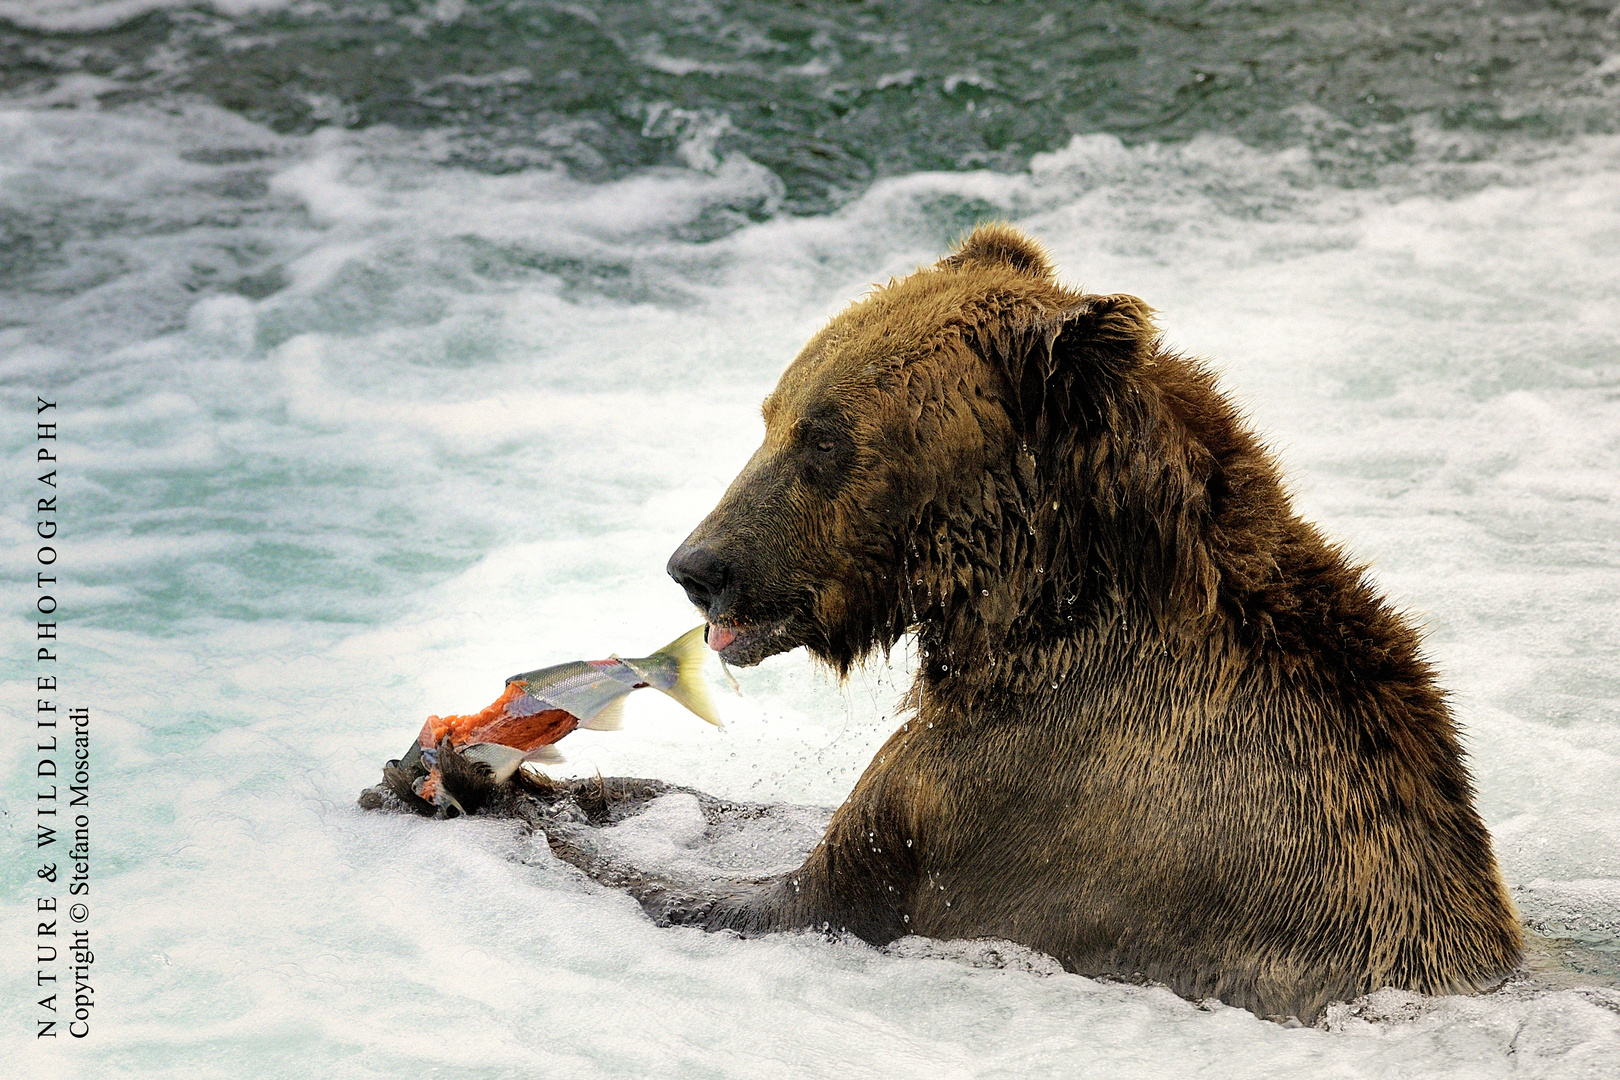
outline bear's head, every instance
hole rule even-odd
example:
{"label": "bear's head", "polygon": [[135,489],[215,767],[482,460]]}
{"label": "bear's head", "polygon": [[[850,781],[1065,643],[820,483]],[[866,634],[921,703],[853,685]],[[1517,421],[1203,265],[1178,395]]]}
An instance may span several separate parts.
{"label": "bear's head", "polygon": [[808,343],[764,402],[765,439],[716,507],[675,552],[667,568],[709,620],[709,643],[729,662],[747,665],[802,644],[841,673],[875,648],[887,649],[912,628],[967,659],[1075,619],[1086,570],[1088,518],[1097,515],[1081,447],[1106,429],[1141,427],[1128,385],[1134,370],[1152,363],[1156,339],[1149,308],[1135,297],[1086,295],[1059,286],[1041,247],[1008,225],[980,226],[948,257],[851,304]]}

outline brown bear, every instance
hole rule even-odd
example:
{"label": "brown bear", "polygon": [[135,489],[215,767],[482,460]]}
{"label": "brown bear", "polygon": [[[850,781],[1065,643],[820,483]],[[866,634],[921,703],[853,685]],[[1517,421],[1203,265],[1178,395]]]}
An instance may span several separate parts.
{"label": "brown bear", "polygon": [[1189,999],[1216,998],[1266,1016],[1313,1019],[1328,1002],[1391,986],[1429,993],[1470,992],[1499,982],[1521,957],[1521,933],[1476,809],[1454,722],[1415,632],[1336,545],[1294,513],[1274,461],[1200,363],[1165,349],[1142,300],[1080,293],[1058,283],[1043,249],[1011,226],[981,226],[951,255],[850,305],[808,343],[764,402],[765,440],[714,510],[675,552],[668,569],[708,619],[710,647],[740,665],[803,645],[839,672],[914,633],[920,658],[906,722],[885,744],[800,870],[744,888],[691,887],[604,866],[571,841],[556,847],[603,879],[630,887],[657,919],[746,932],[825,927],[881,944],[906,935],[1009,939],[1049,954],[1075,973],[1159,981]]}

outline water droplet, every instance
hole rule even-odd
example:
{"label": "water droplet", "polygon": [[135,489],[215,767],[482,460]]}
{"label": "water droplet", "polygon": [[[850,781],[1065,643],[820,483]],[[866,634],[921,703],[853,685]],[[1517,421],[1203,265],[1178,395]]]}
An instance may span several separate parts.
{"label": "water droplet", "polygon": [[988,597],[989,593],[988,589],[982,589],[981,594]]}
{"label": "water droplet", "polygon": [[907,848],[912,847],[913,841],[909,838],[905,840]]}

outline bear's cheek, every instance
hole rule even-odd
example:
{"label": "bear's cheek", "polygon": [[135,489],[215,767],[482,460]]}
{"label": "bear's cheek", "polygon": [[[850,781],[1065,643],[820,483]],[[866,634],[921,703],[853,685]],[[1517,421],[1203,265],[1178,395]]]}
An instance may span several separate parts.
{"label": "bear's cheek", "polygon": [[845,624],[849,609],[849,599],[844,589],[832,586],[817,593],[814,604],[814,620],[823,633],[838,636],[839,631]]}

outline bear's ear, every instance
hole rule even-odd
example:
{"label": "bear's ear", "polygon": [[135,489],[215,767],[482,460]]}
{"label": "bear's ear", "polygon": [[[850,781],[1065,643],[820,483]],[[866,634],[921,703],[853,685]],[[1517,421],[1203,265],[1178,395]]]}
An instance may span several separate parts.
{"label": "bear's ear", "polygon": [[953,254],[940,261],[940,268],[955,269],[976,266],[991,268],[1009,268],[1045,281],[1053,280],[1053,271],[1049,258],[1041,245],[1010,224],[1000,222],[980,225],[964,239]]}
{"label": "bear's ear", "polygon": [[1001,364],[1011,386],[1016,389],[1016,411],[1027,436],[1044,442],[1046,435],[1100,413],[1099,405],[1111,395],[1121,376],[1152,356],[1159,338],[1151,307],[1135,296],[1116,294],[1082,296],[1062,309],[1036,317],[1022,325],[988,327],[982,345]]}
{"label": "bear's ear", "polygon": [[1158,329],[1154,322],[1154,309],[1139,298],[1128,294],[1083,295],[1078,302],[1066,308],[1045,327],[1045,336],[1052,343],[1046,352],[1049,366],[1048,374],[1065,363],[1079,363],[1120,373],[1151,356],[1158,339]]}

